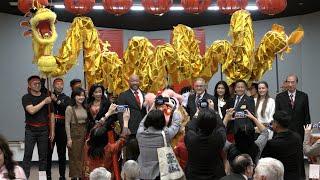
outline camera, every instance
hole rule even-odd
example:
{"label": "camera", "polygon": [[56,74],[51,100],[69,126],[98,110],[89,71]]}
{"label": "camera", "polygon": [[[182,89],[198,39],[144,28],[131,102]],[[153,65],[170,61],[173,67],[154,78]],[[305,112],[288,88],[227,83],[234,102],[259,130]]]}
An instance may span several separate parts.
{"label": "camera", "polygon": [[197,107],[200,108],[208,108],[209,105],[207,99],[200,99],[197,103]]}
{"label": "camera", "polygon": [[164,97],[161,95],[160,95],[156,97],[155,100],[155,105],[158,106],[163,105],[167,102],[169,102],[169,98],[168,97]]}
{"label": "camera", "polygon": [[312,128],[320,128],[320,122],[316,123],[314,123],[312,124]]}
{"label": "camera", "polygon": [[116,112],[123,112],[127,109],[125,108],[128,108],[128,105],[118,105],[116,109]]}
{"label": "camera", "polygon": [[246,111],[236,111],[234,115],[234,118],[238,119],[239,118],[246,118],[247,116],[246,117],[247,113]]}

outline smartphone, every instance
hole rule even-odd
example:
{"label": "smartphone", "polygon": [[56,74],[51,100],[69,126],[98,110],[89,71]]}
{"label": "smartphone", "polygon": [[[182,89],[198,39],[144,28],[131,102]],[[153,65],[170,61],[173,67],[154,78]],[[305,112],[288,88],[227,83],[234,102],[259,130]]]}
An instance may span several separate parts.
{"label": "smartphone", "polygon": [[127,109],[125,108],[128,108],[128,105],[117,105],[116,113],[117,112],[123,112]]}

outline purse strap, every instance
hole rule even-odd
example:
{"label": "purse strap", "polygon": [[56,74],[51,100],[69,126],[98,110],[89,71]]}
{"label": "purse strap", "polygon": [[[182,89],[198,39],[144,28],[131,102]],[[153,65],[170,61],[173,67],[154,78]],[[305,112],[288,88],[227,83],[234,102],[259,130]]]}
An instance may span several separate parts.
{"label": "purse strap", "polygon": [[161,131],[164,141],[164,146],[167,147],[167,143],[165,133],[162,129],[162,133]]}

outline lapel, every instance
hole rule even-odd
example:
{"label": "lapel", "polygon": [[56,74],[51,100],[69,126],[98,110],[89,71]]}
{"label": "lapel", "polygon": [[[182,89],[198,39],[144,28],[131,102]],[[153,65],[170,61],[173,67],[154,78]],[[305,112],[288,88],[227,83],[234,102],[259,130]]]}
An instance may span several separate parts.
{"label": "lapel", "polygon": [[[129,91],[129,95],[131,99],[131,101],[133,101],[137,109],[138,108],[140,110],[142,106],[141,107],[139,106],[135,96],[133,92],[132,93],[131,89],[127,90]],[[144,98],[145,94],[141,89],[139,89],[142,95],[142,99],[140,99],[140,103],[143,104],[145,97]]]}
{"label": "lapel", "polygon": [[[244,96],[240,99],[240,103],[239,101],[237,108],[236,106],[235,109],[240,109],[240,108],[244,103],[245,105],[246,100],[247,102],[246,95],[242,95]],[[236,102],[236,97],[234,100],[234,104],[233,102],[234,106]]]}
{"label": "lapel", "polygon": [[294,108],[296,108],[297,107],[299,102],[300,102],[301,95],[299,91],[297,90],[296,89],[296,94],[294,102]]}
{"label": "lapel", "polygon": [[131,90],[130,88],[128,91],[129,99],[130,97],[129,101],[130,103],[130,101],[134,103],[132,103],[137,109],[141,109],[140,108],[138,104],[134,94]]}

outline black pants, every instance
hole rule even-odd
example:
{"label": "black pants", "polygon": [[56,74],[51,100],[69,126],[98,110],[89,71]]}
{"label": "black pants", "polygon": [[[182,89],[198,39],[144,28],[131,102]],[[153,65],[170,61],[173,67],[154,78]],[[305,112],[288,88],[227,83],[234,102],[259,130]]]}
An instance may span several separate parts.
{"label": "black pants", "polygon": [[31,130],[27,127],[26,126],[25,133],[25,145],[23,162],[22,166],[25,172],[27,178],[29,178],[32,157],[35,144],[37,143],[38,152],[39,160],[39,171],[46,171],[47,164],[47,160],[48,142],[49,141],[48,134],[48,129],[39,131],[35,131]]}
{"label": "black pants", "polygon": [[125,150],[125,158],[126,162],[128,160],[135,160],[135,162],[138,158],[140,151],[139,153],[139,148],[137,139],[136,138],[136,134],[133,134],[129,136],[126,143]]}
{"label": "black pants", "polygon": [[60,177],[65,177],[66,165],[66,152],[67,138],[65,129],[65,125],[64,120],[57,120],[57,121],[55,124],[55,138],[53,142],[51,143],[49,142],[47,161],[47,168],[46,172],[48,177],[51,177],[51,171],[52,157],[54,146],[56,143],[57,149],[58,158],[59,166],[59,171]]}

